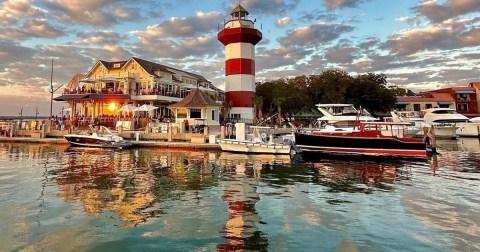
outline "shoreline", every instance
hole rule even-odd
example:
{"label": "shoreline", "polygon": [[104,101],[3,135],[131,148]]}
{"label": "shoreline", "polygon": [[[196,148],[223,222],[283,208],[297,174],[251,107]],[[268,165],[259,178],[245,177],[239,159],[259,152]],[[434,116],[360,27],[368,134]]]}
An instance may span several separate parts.
{"label": "shoreline", "polygon": [[[221,151],[220,145],[215,143],[201,143],[179,142],[151,141],[141,141],[129,140],[133,143],[131,148],[136,148],[149,147],[154,148],[154,147],[170,149],[202,150],[206,151],[209,150]],[[68,141],[63,138],[42,138],[20,137],[0,137],[0,143],[13,143],[11,142],[20,143],[25,143],[48,144],[55,144],[70,145]]]}

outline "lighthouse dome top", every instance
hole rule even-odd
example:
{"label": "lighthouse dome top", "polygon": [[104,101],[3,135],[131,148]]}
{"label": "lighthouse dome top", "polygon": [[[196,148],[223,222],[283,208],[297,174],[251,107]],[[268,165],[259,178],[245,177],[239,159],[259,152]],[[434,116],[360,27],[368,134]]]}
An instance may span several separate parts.
{"label": "lighthouse dome top", "polygon": [[232,18],[245,18],[249,13],[246,9],[239,4],[238,6],[234,8],[230,14],[231,14]]}

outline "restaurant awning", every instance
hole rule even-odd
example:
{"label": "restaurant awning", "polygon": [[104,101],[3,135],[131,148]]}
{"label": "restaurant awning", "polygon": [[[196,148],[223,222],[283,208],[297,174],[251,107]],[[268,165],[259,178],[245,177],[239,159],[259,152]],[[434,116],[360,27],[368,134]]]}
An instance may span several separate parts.
{"label": "restaurant awning", "polygon": [[396,102],[396,105],[406,105],[410,104],[410,102]]}
{"label": "restaurant awning", "polygon": [[66,94],[62,95],[53,99],[53,100],[58,101],[65,101],[74,100],[85,99],[90,95],[88,94]]}
{"label": "restaurant awning", "polygon": [[109,94],[95,93],[91,93],[93,94],[89,94],[88,98],[90,99],[97,100],[116,100],[114,99],[121,100],[127,100],[131,99],[131,95],[127,94]]}
{"label": "restaurant awning", "polygon": [[455,91],[455,93],[460,94],[475,94],[475,91],[468,90],[470,91]]}
{"label": "restaurant awning", "polygon": [[93,93],[91,94],[65,94],[55,98],[52,100],[59,101],[82,100],[129,100],[131,99],[131,95],[127,94],[107,94],[97,93]]}
{"label": "restaurant awning", "polygon": [[437,103],[440,105],[449,105],[453,103],[449,101],[448,101],[438,101]]}

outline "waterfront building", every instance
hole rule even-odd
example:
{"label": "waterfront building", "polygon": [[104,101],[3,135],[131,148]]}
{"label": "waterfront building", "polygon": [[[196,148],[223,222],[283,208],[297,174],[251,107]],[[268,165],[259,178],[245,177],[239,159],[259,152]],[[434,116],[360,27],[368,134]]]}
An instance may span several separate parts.
{"label": "waterfront building", "polygon": [[185,123],[185,120],[188,121],[188,125],[193,125],[191,126],[200,125],[216,126],[220,125],[220,109],[221,105],[213,100],[208,94],[198,88],[192,91],[191,91],[189,95],[179,102],[169,106],[169,107],[173,112],[177,123]]}
{"label": "waterfront building", "polygon": [[123,104],[131,104],[137,106],[144,104],[156,106],[158,109],[149,113],[155,113],[159,116],[169,117],[173,115],[168,106],[182,100],[193,90],[200,89],[216,100],[221,102],[224,98],[224,92],[216,87],[203,76],[171,67],[138,58],[134,57],[127,60],[111,62],[99,60],[86,75],[76,74],[68,84],[61,96],[55,98],[54,100],[68,102],[73,111],[77,111],[80,115],[93,118],[99,115],[116,115]]}
{"label": "waterfront building", "polygon": [[480,83],[471,83],[466,87],[452,87],[429,91],[420,93],[416,96],[398,96],[395,107],[397,110],[414,111],[420,111],[426,109],[438,107],[441,108],[450,108],[454,109],[459,113],[469,117],[473,117],[480,116],[479,99],[479,95],[476,94],[479,92]]}
{"label": "waterfront building", "polygon": [[231,106],[229,110],[229,117],[246,121],[253,120],[253,98],[255,94],[255,46],[262,38],[262,33],[254,27],[255,22],[246,17],[250,14],[239,4],[231,13],[231,19],[224,23],[224,28],[218,33],[217,38],[225,47],[225,102]]}

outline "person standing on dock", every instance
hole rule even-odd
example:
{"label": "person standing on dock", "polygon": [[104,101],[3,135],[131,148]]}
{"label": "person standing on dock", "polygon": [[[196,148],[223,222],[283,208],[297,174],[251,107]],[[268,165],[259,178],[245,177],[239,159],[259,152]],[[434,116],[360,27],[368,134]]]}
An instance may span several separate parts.
{"label": "person standing on dock", "polygon": [[184,122],[186,132],[189,132],[189,122],[186,118]]}

